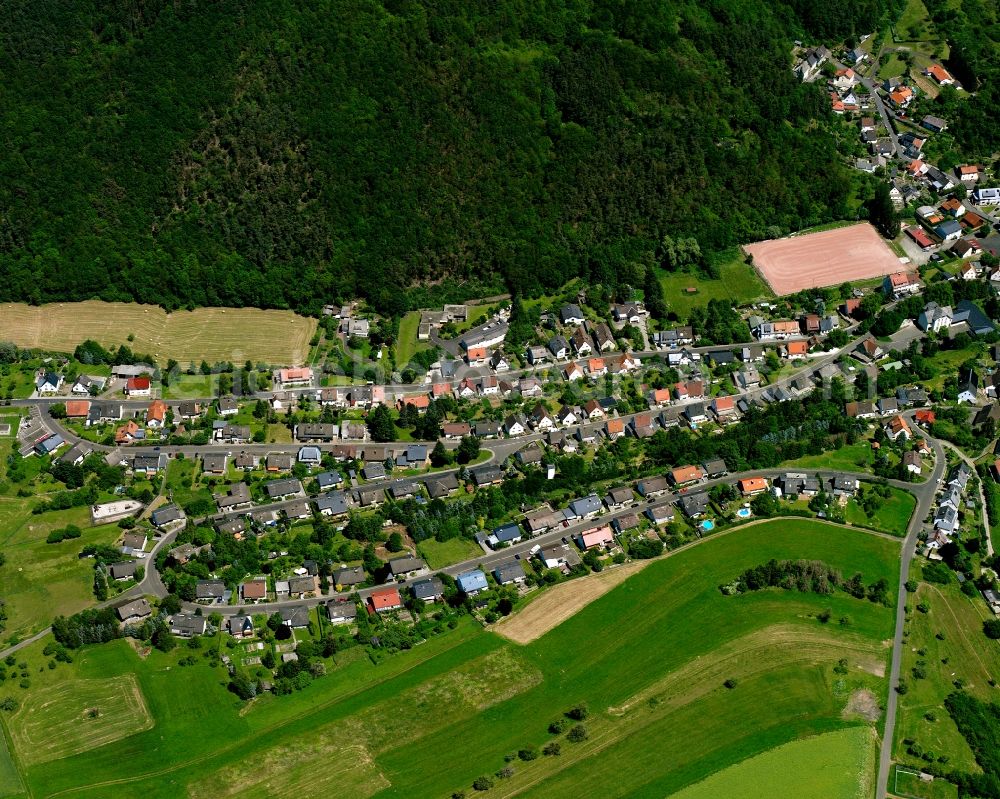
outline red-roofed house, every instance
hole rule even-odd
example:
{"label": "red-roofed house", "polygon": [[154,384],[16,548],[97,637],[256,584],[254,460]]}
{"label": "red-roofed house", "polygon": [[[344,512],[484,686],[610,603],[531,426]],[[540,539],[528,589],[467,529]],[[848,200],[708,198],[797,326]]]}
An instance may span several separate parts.
{"label": "red-roofed house", "polygon": [[295,368],[289,368],[279,369],[277,373],[277,382],[284,386],[300,384],[311,384],[313,377],[313,372],[311,368],[307,367],[299,367]]}
{"label": "red-roofed house", "polygon": [[417,410],[421,412],[426,411],[430,404],[430,400],[428,396],[424,394],[407,396],[400,398],[397,402],[397,406],[401,411],[408,405],[412,406]]}
{"label": "red-roofed house", "polygon": [[890,101],[898,108],[905,108],[914,98],[914,93],[908,86],[901,86],[889,94]]}
{"label": "red-roofed house", "polygon": [[136,435],[140,429],[139,425],[133,420],[129,420],[126,424],[116,429],[115,434],[115,442],[118,444],[129,443],[136,439]]}
{"label": "red-roofed house", "polygon": [[807,342],[799,341],[793,341],[786,344],[785,349],[787,359],[797,359],[805,357],[808,352],[808,346]]}
{"label": "red-roofed house", "polygon": [[980,176],[980,169],[978,165],[961,165],[957,170],[960,178],[963,182],[970,183],[974,183],[978,181]]}
{"label": "red-roofed house", "polygon": [[607,420],[605,430],[606,433],[609,438],[615,439],[623,436],[625,431],[624,420],[617,418]]}
{"label": "red-roofed house", "polygon": [[151,379],[147,376],[128,377],[125,387],[125,394],[129,396],[149,396],[151,393]]}
{"label": "red-roofed house", "polygon": [[402,608],[403,604],[399,592],[396,588],[389,588],[373,592],[368,599],[369,612],[380,613],[387,612]]}
{"label": "red-roofed house", "polygon": [[649,398],[651,404],[662,406],[670,403],[671,397],[670,389],[666,388],[661,389],[655,389],[650,392]]}
{"label": "red-roofed house", "polygon": [[165,403],[161,400],[154,400],[150,405],[146,414],[146,423],[148,427],[157,428],[161,428],[164,424],[166,419],[167,407]]}
{"label": "red-roofed house", "polygon": [[670,476],[671,480],[674,485],[680,485],[702,479],[705,475],[704,471],[698,466],[683,466],[675,468],[671,471]]}
{"label": "red-roofed house", "polygon": [[930,76],[941,86],[954,84],[954,80],[948,71],[942,66],[938,64],[932,64],[924,70],[924,74]]}
{"label": "red-roofed house", "polygon": [[936,418],[934,411],[926,409],[921,409],[916,411],[915,415],[915,419],[919,424],[930,425],[935,424]]}
{"label": "red-roofed house", "polygon": [[432,396],[436,398],[443,396],[447,396],[452,394],[452,387],[450,383],[435,383],[432,387]]}
{"label": "red-roofed house", "polygon": [[66,417],[71,419],[80,418],[85,418],[88,416],[91,404],[90,401],[80,400],[70,400],[65,403],[65,411]]}
{"label": "red-roofed house", "polygon": [[589,549],[595,547],[608,547],[614,544],[614,540],[612,531],[609,525],[598,527],[585,531],[577,536],[577,541],[581,549]]}
{"label": "red-roofed house", "polygon": [[486,348],[477,346],[478,347],[472,347],[467,350],[466,359],[467,363],[471,366],[479,366],[484,365],[487,361],[487,352]]}
{"label": "red-roofed house", "polygon": [[898,299],[918,292],[921,288],[922,284],[917,273],[900,271],[886,276],[883,282],[883,289],[886,294]]}
{"label": "red-roofed house", "polygon": [[760,477],[744,478],[739,481],[739,490],[743,496],[750,496],[765,492],[768,488],[768,483],[766,478]]}
{"label": "red-roofed house", "polygon": [[902,437],[907,440],[911,437],[912,433],[909,425],[905,418],[900,415],[896,415],[890,420],[885,429],[886,435],[894,440]]}
{"label": "red-roofed house", "polygon": [[717,396],[709,406],[719,424],[733,420],[736,415],[736,411],[735,398],[731,396]]}
{"label": "red-roofed house", "polygon": [[923,250],[928,250],[934,246],[934,242],[923,229],[915,226],[911,226],[906,229],[906,234]]}

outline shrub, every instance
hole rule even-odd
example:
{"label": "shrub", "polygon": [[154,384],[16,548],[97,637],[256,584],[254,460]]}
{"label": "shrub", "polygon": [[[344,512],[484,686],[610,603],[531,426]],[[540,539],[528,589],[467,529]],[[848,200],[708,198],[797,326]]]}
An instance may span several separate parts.
{"label": "shrub", "polygon": [[588,716],[590,712],[586,703],[581,703],[568,710],[565,715],[570,719],[577,721],[584,721]]}
{"label": "shrub", "polygon": [[521,749],[518,751],[517,756],[520,760],[527,762],[537,759],[538,755],[537,747],[532,745]]}
{"label": "shrub", "polygon": [[472,785],[473,788],[478,791],[488,791],[494,786],[494,780],[487,775],[482,775],[475,779]]}
{"label": "shrub", "polygon": [[725,688],[732,690],[737,686],[737,681],[733,678],[729,678],[723,683]]}
{"label": "shrub", "polygon": [[582,724],[578,724],[571,728],[567,735],[567,740],[574,743],[586,741],[589,736],[587,728]]}
{"label": "shrub", "polygon": [[557,741],[551,741],[543,748],[543,754],[547,756],[559,756],[561,753],[561,744]]}

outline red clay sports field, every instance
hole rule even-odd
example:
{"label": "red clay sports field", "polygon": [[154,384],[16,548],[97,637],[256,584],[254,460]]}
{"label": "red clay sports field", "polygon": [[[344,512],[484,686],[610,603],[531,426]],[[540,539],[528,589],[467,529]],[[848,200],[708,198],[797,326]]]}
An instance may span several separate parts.
{"label": "red clay sports field", "polygon": [[747,245],[743,249],[753,256],[753,265],[778,296],[794,293],[809,288],[822,287],[883,276],[900,270],[905,267],[869,222]]}

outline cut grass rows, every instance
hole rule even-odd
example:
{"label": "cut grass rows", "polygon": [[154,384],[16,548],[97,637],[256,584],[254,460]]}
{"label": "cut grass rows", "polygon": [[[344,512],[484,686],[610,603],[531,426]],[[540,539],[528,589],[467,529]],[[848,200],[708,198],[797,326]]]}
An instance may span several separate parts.
{"label": "cut grass rows", "polygon": [[169,314],[157,306],[93,301],[32,306],[21,303],[0,304],[0,340],[10,340],[22,347],[71,353],[85,339],[94,339],[106,347],[129,346],[134,352],[152,355],[162,365],[172,358],[184,366],[190,363],[228,361],[241,365],[247,360],[272,364],[302,364],[308,354],[309,342],[316,328],[316,321],[288,311],[249,309],[201,308],[193,311],[176,311]]}

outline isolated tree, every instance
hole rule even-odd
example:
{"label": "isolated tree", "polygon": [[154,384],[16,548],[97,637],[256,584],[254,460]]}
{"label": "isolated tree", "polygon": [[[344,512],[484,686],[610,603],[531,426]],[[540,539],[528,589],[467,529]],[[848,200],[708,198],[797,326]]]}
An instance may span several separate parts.
{"label": "isolated tree", "polygon": [[435,467],[440,467],[451,463],[451,454],[442,441],[438,440],[430,454],[431,465]]}
{"label": "isolated tree", "polygon": [[481,448],[479,438],[469,435],[463,436],[457,449],[457,458],[458,462],[464,464],[472,462],[479,454]]}
{"label": "isolated tree", "polygon": [[367,420],[367,424],[370,435],[374,441],[383,442],[394,441],[395,435],[394,425],[391,412],[388,407],[381,405],[370,411]]}

